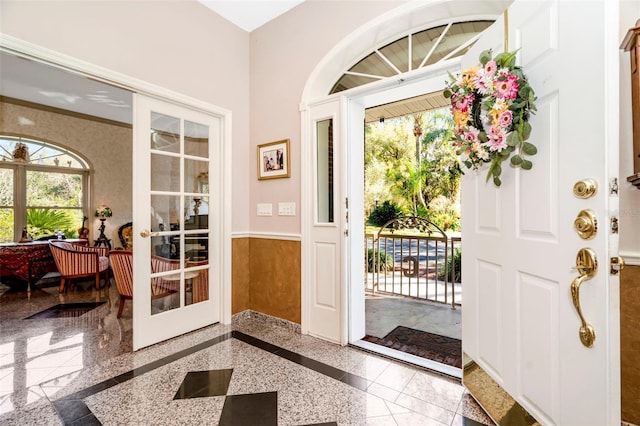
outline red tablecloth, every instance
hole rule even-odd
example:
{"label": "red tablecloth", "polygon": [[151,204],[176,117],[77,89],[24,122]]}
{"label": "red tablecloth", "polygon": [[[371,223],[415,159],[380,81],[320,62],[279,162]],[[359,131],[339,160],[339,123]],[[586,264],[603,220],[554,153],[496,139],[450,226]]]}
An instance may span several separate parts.
{"label": "red tablecloth", "polygon": [[[28,243],[4,243],[0,244],[0,276],[5,275],[14,275],[27,282],[34,284],[42,278],[47,272],[57,271],[49,246],[49,241],[36,241]],[[85,240],[72,240],[75,241],[87,241]]]}

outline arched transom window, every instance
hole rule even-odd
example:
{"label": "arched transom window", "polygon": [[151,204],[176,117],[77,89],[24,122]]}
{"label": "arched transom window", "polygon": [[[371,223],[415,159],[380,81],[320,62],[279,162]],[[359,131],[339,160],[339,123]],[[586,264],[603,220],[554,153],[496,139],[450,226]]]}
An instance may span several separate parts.
{"label": "arched transom window", "polygon": [[364,57],[343,74],[331,89],[330,94],[336,93],[379,80],[395,76],[463,55],[475,42],[483,31],[495,21],[489,20],[476,20],[478,21],[455,22],[411,33],[400,38],[377,49]]}
{"label": "arched transom window", "polygon": [[88,203],[87,191],[90,171],[88,162],[79,155],[54,144],[22,137],[0,135],[0,243],[20,240],[24,227],[32,239],[45,239],[61,232],[67,237],[78,237],[78,228],[81,228]]}

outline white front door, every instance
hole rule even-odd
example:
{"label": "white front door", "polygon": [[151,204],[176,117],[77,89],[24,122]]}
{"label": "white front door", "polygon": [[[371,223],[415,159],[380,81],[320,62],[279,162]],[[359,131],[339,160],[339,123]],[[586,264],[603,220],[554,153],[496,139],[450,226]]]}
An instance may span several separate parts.
{"label": "white front door", "polygon": [[[499,424],[516,424],[515,418],[523,414],[517,403],[543,425],[620,425],[619,365],[618,277],[610,273],[610,258],[617,255],[617,236],[611,232],[610,219],[617,213],[617,194],[609,188],[618,173],[617,133],[618,83],[617,3],[603,0],[585,2],[551,1],[516,1],[508,10],[509,51],[518,49],[518,60],[537,95],[537,113],[530,121],[533,129],[530,140],[538,147],[538,154],[532,157],[533,169],[526,171],[504,165],[500,189],[484,181],[488,167],[465,174],[462,185],[463,297],[463,352],[473,360],[465,364],[463,382]],[[478,42],[463,60],[463,69],[478,64],[479,51],[491,48],[498,54],[503,50],[504,22],[501,18]],[[593,239],[582,239],[573,225],[580,211],[589,209],[598,220],[598,231]],[[598,262],[593,276],[578,280],[577,257],[588,258],[582,248],[591,249]],[[589,199],[574,195],[574,184],[590,178],[597,184],[597,192]],[[588,324],[596,331],[592,348],[583,344],[580,331]],[[496,384],[508,393],[517,404],[502,400]],[[579,302],[584,321],[574,305]],[[492,390],[485,395],[483,388]]]}
{"label": "white front door", "polygon": [[223,279],[222,184],[223,118],[136,94],[134,98],[133,203],[134,251],[133,255],[134,293],[133,302],[134,350],[174,337],[219,321],[221,309],[221,283]]}

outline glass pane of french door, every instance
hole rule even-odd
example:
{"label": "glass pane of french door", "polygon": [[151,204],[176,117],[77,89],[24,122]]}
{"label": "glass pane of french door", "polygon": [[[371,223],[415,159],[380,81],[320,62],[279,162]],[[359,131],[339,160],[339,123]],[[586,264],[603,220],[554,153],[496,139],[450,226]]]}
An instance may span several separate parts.
{"label": "glass pane of french door", "polygon": [[151,132],[150,136],[151,158],[150,176],[151,186],[151,200],[150,219],[152,236],[149,241],[151,245],[151,290],[150,299],[152,315],[209,300],[208,283],[208,218],[209,214],[208,179],[209,160],[208,156],[209,126],[151,111]]}

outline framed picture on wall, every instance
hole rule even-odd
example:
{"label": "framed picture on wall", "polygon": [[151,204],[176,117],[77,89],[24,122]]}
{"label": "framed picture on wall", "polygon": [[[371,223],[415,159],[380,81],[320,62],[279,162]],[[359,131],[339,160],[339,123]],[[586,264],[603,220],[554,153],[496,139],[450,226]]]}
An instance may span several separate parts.
{"label": "framed picture on wall", "polygon": [[282,178],[286,178],[290,177],[290,166],[289,143],[289,139],[286,139],[259,145],[258,146],[258,180]]}

